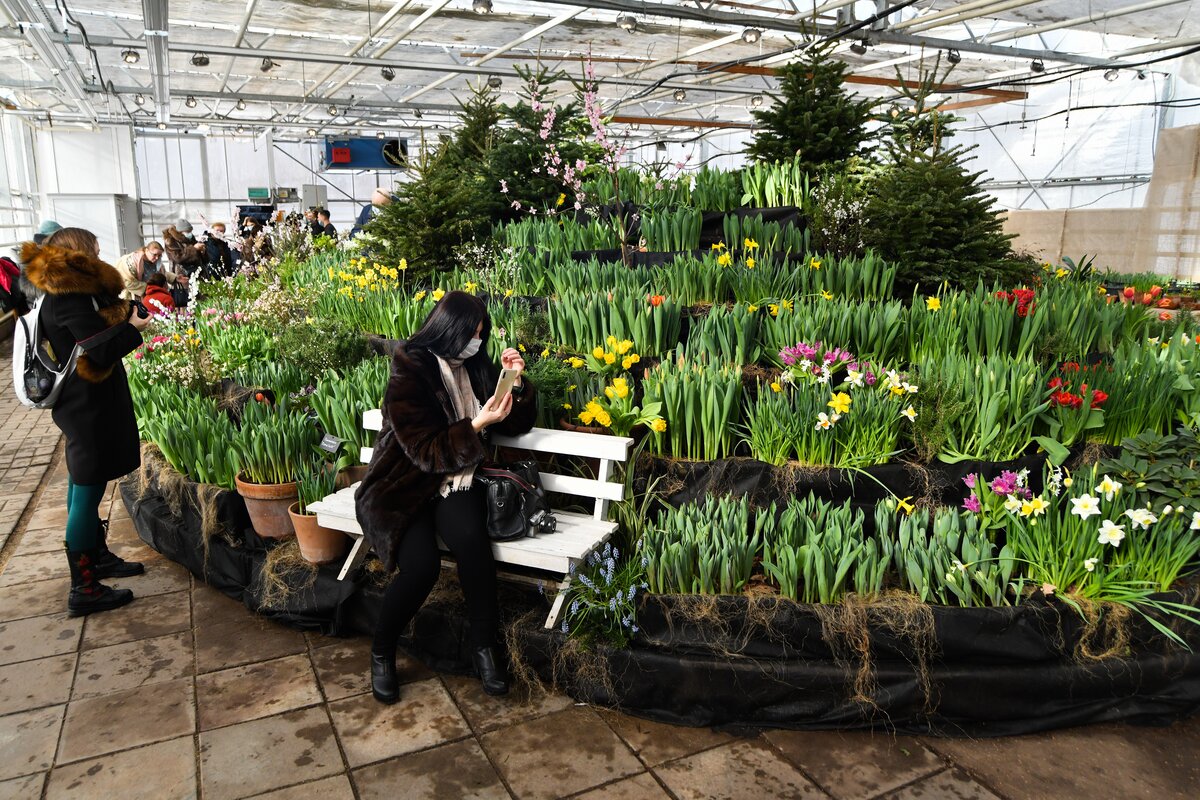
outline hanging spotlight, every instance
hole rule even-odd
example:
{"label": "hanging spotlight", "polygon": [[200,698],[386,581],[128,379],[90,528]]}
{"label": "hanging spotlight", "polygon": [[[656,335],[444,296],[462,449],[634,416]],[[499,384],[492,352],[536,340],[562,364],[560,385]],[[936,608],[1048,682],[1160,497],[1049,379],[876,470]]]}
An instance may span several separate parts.
{"label": "hanging spotlight", "polygon": [[863,40],[854,42],[849,48],[851,52],[857,55],[865,55],[867,51],[868,42],[865,38]]}
{"label": "hanging spotlight", "polygon": [[746,28],[742,33],[741,37],[744,42],[748,44],[754,44],[760,41],[762,34],[762,30],[755,28]]}
{"label": "hanging spotlight", "polygon": [[194,96],[188,95],[185,101],[185,106],[189,108],[193,108],[197,107],[198,103],[197,99]]}
{"label": "hanging spotlight", "polygon": [[1116,69],[1110,69],[1105,72],[1103,76],[1106,81],[1112,82],[1117,80],[1119,76],[1119,71]]}
{"label": "hanging spotlight", "polygon": [[140,106],[144,106],[146,102],[145,96],[139,93],[135,95],[134,101],[136,105]]}
{"label": "hanging spotlight", "polygon": [[674,99],[678,102],[683,102],[686,98],[686,92],[683,88],[679,88],[674,91],[673,95]]}
{"label": "hanging spotlight", "polygon": [[492,14],[493,8],[492,0],[473,0],[472,7],[475,13],[481,15]]}
{"label": "hanging spotlight", "polygon": [[167,126],[165,122],[159,122],[157,125],[157,129],[160,130],[166,130]]}
{"label": "hanging spotlight", "polygon": [[140,54],[138,51],[131,49],[122,50],[121,56],[125,63],[132,64],[138,63],[140,59]]}
{"label": "hanging spotlight", "polygon": [[243,99],[239,97],[235,104],[236,109],[240,111],[246,109],[246,103]]}
{"label": "hanging spotlight", "polygon": [[242,134],[245,130],[244,126],[240,124],[236,126],[235,131],[238,134]]}
{"label": "hanging spotlight", "polygon": [[1144,80],[1147,78],[1147,74],[1145,70],[1139,69],[1136,74],[1137,80]]}
{"label": "hanging spotlight", "polygon": [[947,53],[947,61],[954,66],[961,62],[961,55],[957,49],[950,49]]}
{"label": "hanging spotlight", "polygon": [[386,133],[383,131],[378,131],[376,135],[376,139],[382,140],[386,138]]}
{"label": "hanging spotlight", "polygon": [[417,119],[421,119],[423,118],[423,114],[421,110],[419,109],[414,109],[414,115]]}
{"label": "hanging spotlight", "polygon": [[750,106],[757,108],[763,106],[764,99],[761,94],[755,94],[750,99]]}
{"label": "hanging spotlight", "polygon": [[306,129],[306,135],[309,137],[316,137],[317,133],[316,129],[312,128]]}
{"label": "hanging spotlight", "polygon": [[1037,73],[1043,73],[1045,69],[1044,63],[1039,59],[1034,59],[1031,63],[1030,68],[1032,72]]}
{"label": "hanging spotlight", "polygon": [[272,59],[264,57],[262,60],[260,67],[260,71],[264,73],[270,72],[276,65]]}
{"label": "hanging spotlight", "polygon": [[191,58],[191,65],[198,67],[207,67],[210,63],[210,58],[206,55],[202,53],[195,53]]}
{"label": "hanging spotlight", "polygon": [[385,66],[381,68],[381,75],[384,80],[390,82],[395,78],[395,71],[390,67]]}
{"label": "hanging spotlight", "polygon": [[616,19],[616,25],[626,32],[633,32],[637,27],[637,21],[635,17],[629,14],[619,14]]}
{"label": "hanging spotlight", "polygon": [[629,128],[633,131],[639,131],[641,127],[639,123],[632,123]]}
{"label": "hanging spotlight", "polygon": [[328,105],[327,111],[330,116],[337,116],[339,112],[338,108],[334,105]]}
{"label": "hanging spotlight", "polygon": [[498,76],[490,76],[487,81],[487,86],[492,89],[497,89],[501,88],[503,83],[501,78]]}

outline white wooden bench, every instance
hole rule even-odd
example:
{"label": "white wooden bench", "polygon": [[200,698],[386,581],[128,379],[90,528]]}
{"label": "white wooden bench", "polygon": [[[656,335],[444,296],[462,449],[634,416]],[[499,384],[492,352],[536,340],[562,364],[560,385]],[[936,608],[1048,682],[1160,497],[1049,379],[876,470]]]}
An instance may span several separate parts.
{"label": "white wooden bench", "polygon": [[[557,583],[558,591],[546,622],[547,629],[555,626],[571,581],[571,568],[603,545],[616,531],[617,525],[606,520],[608,503],[623,499],[624,483],[612,481],[614,462],[627,462],[633,439],[535,428],[528,433],[518,436],[491,436],[492,445],[546,453],[599,459],[599,469],[595,480],[541,471],[542,482],[546,491],[594,499],[592,515],[555,510],[558,525],[556,533],[533,536],[513,541],[491,543],[497,565],[511,565],[554,575],[548,583]],[[321,526],[346,532],[356,540],[340,571],[339,581],[362,564],[367,548],[355,511],[354,495],[358,483],[309,506]],[[363,414],[364,429],[378,431],[382,426],[382,411],[372,410]],[[373,448],[361,448],[360,459],[369,464]]]}

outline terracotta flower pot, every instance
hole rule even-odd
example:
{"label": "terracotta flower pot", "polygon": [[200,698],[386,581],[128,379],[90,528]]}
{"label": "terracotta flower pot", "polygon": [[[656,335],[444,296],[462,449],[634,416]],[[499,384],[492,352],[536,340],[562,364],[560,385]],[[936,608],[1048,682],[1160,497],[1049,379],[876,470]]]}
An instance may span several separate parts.
{"label": "terracotta flower pot", "polygon": [[323,527],[318,524],[316,515],[302,514],[298,513],[299,503],[297,500],[287,508],[295,533],[302,557],[308,562],[319,565],[333,562],[341,558],[344,553],[347,537],[343,532]]}
{"label": "terracotta flower pot", "polygon": [[283,539],[289,538],[294,532],[287,508],[298,499],[297,487],[295,482],[280,484],[258,484],[245,481],[240,474],[235,479],[237,491],[244,499],[251,522],[256,533],[263,538]]}
{"label": "terracotta flower pot", "polygon": [[347,488],[363,480],[368,468],[368,464],[348,466],[339,472],[336,483],[336,488],[341,489]]}

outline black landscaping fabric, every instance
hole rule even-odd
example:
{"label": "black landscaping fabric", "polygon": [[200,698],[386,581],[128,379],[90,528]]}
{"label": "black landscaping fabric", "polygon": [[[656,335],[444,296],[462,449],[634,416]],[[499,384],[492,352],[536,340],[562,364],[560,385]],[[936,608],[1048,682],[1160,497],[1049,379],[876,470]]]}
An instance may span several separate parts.
{"label": "black landscaping fabric", "polygon": [[[1200,711],[1200,655],[1170,643],[1135,613],[1128,618],[1129,646],[1117,648],[1118,655],[1092,661],[1078,649],[1083,636],[1094,652],[1108,649],[1119,629],[1086,629],[1078,613],[1057,599],[1030,601],[1011,608],[898,607],[888,614],[877,605],[816,607],[774,599],[645,596],[639,616],[640,633],[629,649],[583,648],[559,631],[542,628],[550,603],[535,591],[501,583],[501,612],[515,646],[514,662],[578,700],[611,706],[648,719],[693,726],[866,729],[959,736],[1000,736],[1115,720],[1161,725]],[[141,539],[206,582],[265,616],[297,628],[338,636],[372,633],[381,593],[380,581],[370,568],[337,582],[338,564],[283,575],[290,591],[282,603],[264,605],[263,565],[275,544],[254,534],[239,495],[224,490],[215,494],[216,531],[205,550],[196,484],[186,483],[180,502],[171,504],[154,487],[139,499],[136,480],[129,478],[119,488]],[[465,612],[451,582],[420,611],[402,647],[434,669],[469,675]],[[739,486],[762,493],[764,471],[739,464]],[[1194,648],[1200,648],[1200,627],[1169,623]],[[867,692],[855,699],[864,654],[869,661]],[[1197,589],[1189,586],[1185,595],[1171,594],[1161,599],[1196,603]],[[846,623],[846,608],[859,611],[860,628]],[[692,465],[699,481],[714,466]]]}

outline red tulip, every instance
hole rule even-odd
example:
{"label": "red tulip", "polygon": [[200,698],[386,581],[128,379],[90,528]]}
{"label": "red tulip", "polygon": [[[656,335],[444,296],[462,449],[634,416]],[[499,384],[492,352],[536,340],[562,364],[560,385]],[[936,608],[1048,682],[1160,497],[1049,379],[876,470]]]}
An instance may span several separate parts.
{"label": "red tulip", "polygon": [[1133,300],[1135,296],[1136,292],[1133,286],[1126,286],[1123,290],[1123,296],[1129,300]]}
{"label": "red tulip", "polygon": [[1158,316],[1159,321],[1166,322],[1171,321],[1172,317],[1169,311],[1161,311]]}
{"label": "red tulip", "polygon": [[1100,390],[1094,390],[1092,394],[1090,403],[1092,408],[1099,408],[1108,398],[1108,394]]}
{"label": "red tulip", "polygon": [[1156,299],[1162,295],[1163,291],[1162,287],[1157,285],[1153,285],[1150,290],[1150,294]]}

